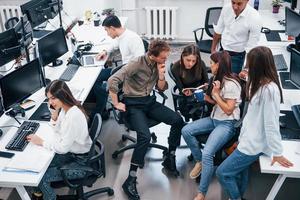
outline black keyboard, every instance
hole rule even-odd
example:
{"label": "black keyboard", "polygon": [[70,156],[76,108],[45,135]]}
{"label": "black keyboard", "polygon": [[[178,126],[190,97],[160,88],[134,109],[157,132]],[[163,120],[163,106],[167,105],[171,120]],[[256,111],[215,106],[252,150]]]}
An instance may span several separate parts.
{"label": "black keyboard", "polygon": [[12,138],[6,146],[5,148],[9,150],[19,151],[23,151],[26,146],[28,143],[28,141],[26,139],[26,137],[30,134],[34,134],[37,130],[39,128],[40,124],[36,122],[26,121],[24,121],[17,131],[13,138]]}
{"label": "black keyboard", "polygon": [[281,41],[281,39],[278,31],[270,31],[269,33],[265,33],[267,41]]}
{"label": "black keyboard", "polygon": [[297,122],[299,127],[300,127],[300,105],[294,105],[291,107],[295,118]]}
{"label": "black keyboard", "polygon": [[285,60],[283,56],[283,54],[279,54],[277,55],[273,55],[274,60],[277,71],[283,71],[288,69],[288,67]]}
{"label": "black keyboard", "polygon": [[85,59],[85,63],[86,65],[90,65],[94,64],[94,56],[87,56],[83,59]]}
{"label": "black keyboard", "polygon": [[73,77],[79,68],[79,65],[69,64],[65,70],[62,74],[59,79],[65,81],[70,81]]}

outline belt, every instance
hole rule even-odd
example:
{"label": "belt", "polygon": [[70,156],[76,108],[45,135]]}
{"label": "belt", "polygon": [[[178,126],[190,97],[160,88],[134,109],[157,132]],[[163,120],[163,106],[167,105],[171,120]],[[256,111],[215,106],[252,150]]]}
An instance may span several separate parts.
{"label": "belt", "polygon": [[227,51],[228,52],[230,56],[244,56],[246,53],[246,51],[241,52]]}

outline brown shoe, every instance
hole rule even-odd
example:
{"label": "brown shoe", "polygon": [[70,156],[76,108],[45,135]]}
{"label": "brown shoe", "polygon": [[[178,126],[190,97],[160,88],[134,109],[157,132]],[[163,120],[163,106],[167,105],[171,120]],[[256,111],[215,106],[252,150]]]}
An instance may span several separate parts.
{"label": "brown shoe", "polygon": [[201,162],[197,161],[194,167],[191,171],[190,174],[190,178],[193,179],[197,178],[200,174],[202,169],[202,165]]}

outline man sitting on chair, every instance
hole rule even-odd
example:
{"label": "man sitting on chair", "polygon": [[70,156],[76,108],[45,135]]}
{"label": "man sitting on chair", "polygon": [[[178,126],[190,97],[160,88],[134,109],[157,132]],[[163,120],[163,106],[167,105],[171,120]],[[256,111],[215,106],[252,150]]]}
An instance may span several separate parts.
{"label": "man sitting on chair", "polygon": [[[183,127],[184,123],[180,115],[169,108],[156,101],[155,95],[150,95],[155,85],[158,90],[163,91],[167,89],[168,85],[165,79],[165,63],[170,51],[170,47],[165,41],[159,40],[155,40],[150,43],[147,54],[130,61],[127,65],[123,67],[108,79],[109,91],[114,107],[121,111],[125,112],[126,117],[130,124],[137,133],[137,145],[134,150],[133,153],[128,177],[122,186],[123,189],[130,199],[140,199],[136,187],[136,176],[137,168],[143,166],[146,152],[151,139],[151,134],[147,122],[147,118],[150,118],[160,122],[163,122],[171,126],[169,137],[168,139],[169,147],[168,153],[164,156],[164,160],[162,164],[168,171],[177,172],[176,166],[175,153],[176,148],[180,145],[181,129]],[[119,102],[117,95],[120,84],[123,84],[124,102]]]}

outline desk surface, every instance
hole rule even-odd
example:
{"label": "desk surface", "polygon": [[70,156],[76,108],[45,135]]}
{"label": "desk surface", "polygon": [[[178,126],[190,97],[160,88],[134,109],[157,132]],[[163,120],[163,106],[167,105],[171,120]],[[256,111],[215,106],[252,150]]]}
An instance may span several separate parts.
{"label": "desk surface", "polygon": [[282,141],[283,149],[283,155],[294,164],[294,166],[289,168],[282,167],[280,164],[276,163],[272,166],[270,165],[271,163],[271,158],[264,155],[259,157],[261,172],[263,173],[282,174],[283,174],[291,176],[300,176],[300,154],[297,154],[296,151],[299,147],[300,150],[300,141]]}

